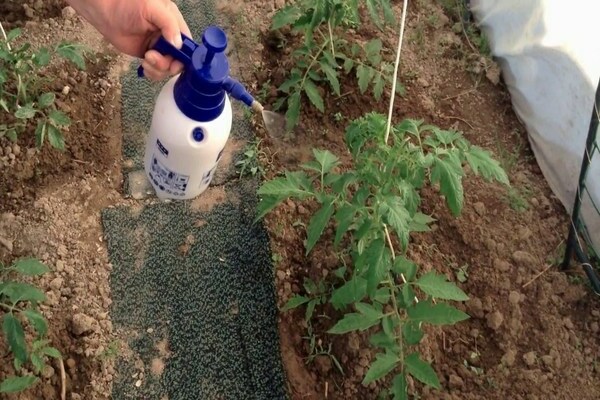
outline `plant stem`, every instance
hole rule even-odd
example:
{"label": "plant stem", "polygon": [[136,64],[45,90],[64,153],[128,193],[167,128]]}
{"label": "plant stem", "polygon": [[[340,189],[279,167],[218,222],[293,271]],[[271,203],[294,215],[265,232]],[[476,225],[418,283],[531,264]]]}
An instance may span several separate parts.
{"label": "plant stem", "polygon": [[7,49],[10,51],[12,51],[10,44],[8,40],[8,38],[1,22],[0,23],[0,30],[3,36],[7,46]]}
{"label": "plant stem", "polygon": [[310,58],[312,58],[311,62],[307,68],[305,72],[301,82],[300,83],[300,88],[304,88],[304,83],[309,73],[313,66],[317,61],[317,59],[323,51],[324,49],[328,44],[328,40],[325,40],[321,47],[315,55]]}
{"label": "plant stem", "polygon": [[335,53],[333,37],[332,29],[330,20],[328,20],[328,26],[329,38],[331,46],[331,49],[333,58],[335,58]]}

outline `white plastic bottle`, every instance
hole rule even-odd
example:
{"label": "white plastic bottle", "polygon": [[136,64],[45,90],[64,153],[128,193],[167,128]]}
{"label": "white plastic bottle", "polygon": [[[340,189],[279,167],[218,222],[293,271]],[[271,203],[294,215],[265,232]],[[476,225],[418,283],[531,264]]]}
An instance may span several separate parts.
{"label": "white plastic bottle", "polygon": [[232,106],[227,92],[250,107],[256,102],[240,83],[229,77],[229,64],[224,52],[227,46],[226,34],[219,27],[209,27],[204,31],[202,39],[204,45],[199,45],[183,35],[183,49],[177,49],[161,38],[154,48],[162,53],[171,55],[184,64],[184,71],[168,81],[158,95],[146,144],[144,160],[145,172],[160,199],[174,199],[185,200],[195,198],[206,190],[211,182],[229,137],[232,125]]}

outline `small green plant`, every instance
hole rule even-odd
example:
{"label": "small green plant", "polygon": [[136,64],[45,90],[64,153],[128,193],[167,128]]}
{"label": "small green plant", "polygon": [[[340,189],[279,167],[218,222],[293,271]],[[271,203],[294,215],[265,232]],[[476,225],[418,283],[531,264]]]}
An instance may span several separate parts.
{"label": "small green plant", "polygon": [[249,174],[252,176],[257,176],[255,175],[263,176],[265,172],[259,158],[265,156],[264,152],[260,148],[261,140],[256,140],[248,145],[246,149],[242,155],[242,159],[236,162],[236,166],[239,170],[239,175],[241,179],[245,174]]}
{"label": "small green plant", "polygon": [[4,41],[0,35],[0,109],[7,113],[7,123],[0,124],[0,137],[5,136],[13,141],[17,141],[18,136],[35,128],[36,146],[41,148],[47,138],[51,146],[60,150],[64,149],[64,138],[61,130],[69,126],[71,122],[69,117],[56,107],[54,92],[43,92],[43,84],[45,80],[40,73],[41,69],[50,63],[52,56],[57,55],[72,62],[81,69],[85,69],[85,61],[82,54],[82,47],[71,43],[63,42],[52,49],[44,48],[34,51],[29,42],[17,47],[10,46],[21,34],[21,30],[17,28],[9,32]]}
{"label": "small green plant", "polygon": [[[0,382],[0,393],[16,393],[31,387],[39,380],[37,376],[43,370],[47,357],[61,359],[61,353],[56,349],[49,346],[49,342],[45,337],[47,333],[47,321],[37,309],[38,304],[46,299],[44,293],[32,285],[14,280],[14,276],[39,276],[48,272],[48,268],[37,260],[28,258],[19,260],[9,267],[0,264],[0,316],[2,316],[2,333],[14,358],[13,364],[15,371],[19,372],[22,368],[31,366],[35,375],[27,374],[19,376],[9,376]],[[27,341],[28,337],[23,326],[23,321],[28,321],[35,334],[33,341],[28,345]]]}
{"label": "small green plant", "polygon": [[329,343],[326,349],[324,346],[322,340],[315,335],[313,328],[308,320],[308,336],[303,337],[303,339],[308,340],[310,349],[309,354],[306,358],[306,364],[312,363],[316,357],[325,356],[329,358],[341,374],[344,375],[344,371],[336,356],[331,352],[333,344]]}
{"label": "small green plant", "polygon": [[523,189],[519,190],[519,189],[515,187],[511,187],[507,192],[506,198],[508,202],[510,207],[515,211],[519,213],[526,212],[529,208],[529,204],[526,197],[530,193],[527,189]]}
{"label": "small green plant", "polygon": [[380,349],[363,380],[364,385],[378,380],[395,371],[391,388],[395,399],[407,399],[407,373],[428,386],[439,388],[440,384],[433,367],[413,349],[424,337],[423,325],[451,325],[467,319],[468,315],[443,301],[466,301],[468,296],[444,276],[432,271],[419,274],[417,265],[408,258],[407,252],[411,232],[427,231],[434,218],[419,211],[421,203],[419,192],[427,184],[438,187],[453,215],[459,216],[463,208],[464,196],[462,182],[467,164],[474,174],[508,185],[508,178],[497,161],[493,160],[488,152],[470,144],[459,132],[446,130],[415,120],[407,119],[391,129],[390,144],[386,139],[386,119],[382,114],[370,113],[348,125],[345,140],[353,158],[354,169],[338,173],[339,159],[329,151],[313,150],[314,160],[302,165],[302,169],[264,183],[260,188],[259,219],[286,199],[315,200],[321,208],[311,217],[307,227],[306,254],[310,252],[332,220],[336,225],[333,243],[335,249],[346,243],[351,253],[352,267],[343,267],[335,274],[342,282],[334,286],[329,296],[325,290],[312,291],[308,296],[295,296],[284,306],[285,310],[305,304],[310,307],[327,301],[345,314],[328,332],[335,335],[379,327],[370,337],[370,344]]}
{"label": "small green plant", "polygon": [[[340,0],[295,0],[289,5],[281,9],[273,16],[271,30],[278,30],[290,26],[292,31],[305,39],[291,53],[295,64],[284,83],[277,89],[286,95],[275,102],[275,109],[280,109],[287,101],[287,129],[294,127],[299,119],[302,95],[306,95],[312,105],[322,112],[325,112],[325,104],[319,86],[325,81],[335,95],[341,96],[340,72],[347,74],[354,73],[358,82],[359,91],[363,95],[371,86],[375,99],[380,99],[387,84],[392,84],[393,64],[383,61],[382,50],[382,41],[377,38],[363,44],[351,43],[337,34],[338,30],[343,30],[360,25],[361,21],[358,10],[359,0],[344,1]],[[364,0],[371,19],[381,30],[386,23],[395,24],[395,19],[389,0]],[[403,94],[404,88],[399,84],[396,91]]]}

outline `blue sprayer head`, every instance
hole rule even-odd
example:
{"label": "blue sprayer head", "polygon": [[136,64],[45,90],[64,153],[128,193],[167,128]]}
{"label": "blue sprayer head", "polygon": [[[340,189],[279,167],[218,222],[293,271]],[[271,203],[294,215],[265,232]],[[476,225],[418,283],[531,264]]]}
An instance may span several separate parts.
{"label": "blue sprayer head", "polygon": [[[224,31],[218,27],[212,26],[203,31],[202,44],[198,44],[182,33],[183,45],[181,49],[177,49],[161,36],[153,48],[164,55],[169,55],[184,64],[184,69],[174,85],[174,98],[179,109],[188,117],[195,120],[205,122],[210,121],[218,117],[223,110],[225,103],[225,92],[229,93],[232,97],[252,108],[255,99],[246,90],[242,84],[229,76],[229,62],[224,52],[227,47],[227,37]],[[143,77],[143,69],[140,65],[138,69],[138,76]]]}

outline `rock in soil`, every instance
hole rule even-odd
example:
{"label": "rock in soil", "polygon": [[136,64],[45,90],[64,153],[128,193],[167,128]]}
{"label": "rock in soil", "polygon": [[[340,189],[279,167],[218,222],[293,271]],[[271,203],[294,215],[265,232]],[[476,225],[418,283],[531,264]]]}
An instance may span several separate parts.
{"label": "rock in soil", "polygon": [[494,330],[498,330],[501,326],[504,320],[503,314],[498,311],[496,311],[487,315],[487,323],[488,327]]}

